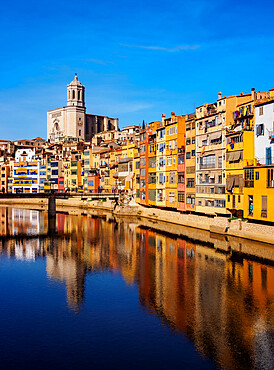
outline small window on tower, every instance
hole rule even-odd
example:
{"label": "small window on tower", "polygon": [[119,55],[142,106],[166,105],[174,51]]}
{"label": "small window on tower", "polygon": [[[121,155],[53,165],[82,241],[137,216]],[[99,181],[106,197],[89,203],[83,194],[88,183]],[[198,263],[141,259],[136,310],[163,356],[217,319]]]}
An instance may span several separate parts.
{"label": "small window on tower", "polygon": [[72,98],[75,99],[75,91],[73,89],[72,94]]}
{"label": "small window on tower", "polygon": [[81,136],[81,129],[79,129],[79,136]]}
{"label": "small window on tower", "polygon": [[78,100],[80,100],[80,89],[78,92]]}

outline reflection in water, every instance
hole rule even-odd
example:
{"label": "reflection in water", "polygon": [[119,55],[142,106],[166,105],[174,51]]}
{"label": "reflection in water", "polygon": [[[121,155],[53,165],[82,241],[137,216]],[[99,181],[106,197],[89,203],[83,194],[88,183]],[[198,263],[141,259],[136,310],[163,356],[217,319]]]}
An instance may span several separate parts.
{"label": "reflection in water", "polygon": [[[84,304],[85,282],[89,274],[102,273],[108,271],[119,273],[129,286],[137,284],[139,292],[139,301],[149,312],[158,316],[170,329],[182,334],[192,341],[201,354],[212,359],[223,367],[231,369],[242,368],[256,368],[267,369],[273,367],[274,297],[274,269],[272,264],[253,260],[245,256],[239,260],[231,260],[229,254],[218,253],[215,249],[177,237],[157,232],[153,229],[140,226],[134,222],[119,220],[115,222],[105,218],[58,214],[56,222],[59,235],[64,236],[41,239],[25,240],[20,242],[13,240],[2,242],[1,253],[18,259],[33,260],[46,256],[46,270],[48,279],[61,281],[66,284],[68,307],[77,312]],[[48,228],[46,218],[43,212],[1,208],[1,234],[31,233],[44,231]],[[247,250],[248,242],[241,241],[241,248]]]}

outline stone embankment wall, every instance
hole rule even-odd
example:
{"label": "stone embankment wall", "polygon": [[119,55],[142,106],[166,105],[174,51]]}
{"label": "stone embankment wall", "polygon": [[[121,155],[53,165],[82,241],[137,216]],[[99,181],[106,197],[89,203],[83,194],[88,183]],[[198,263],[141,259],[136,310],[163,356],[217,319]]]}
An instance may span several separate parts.
{"label": "stone embankment wall", "polygon": [[[222,217],[211,217],[188,214],[183,214],[179,212],[162,210],[162,209],[144,207],[134,203],[124,206],[115,206],[115,202],[111,201],[96,201],[82,200],[80,196],[79,198],[61,199],[56,199],[57,211],[64,211],[68,208],[71,208],[70,213],[80,213],[86,210],[95,209],[109,211],[118,216],[136,216],[140,218],[145,218],[155,222],[159,221],[169,223],[167,231],[172,232],[171,229],[178,226],[183,227],[181,233],[187,236],[187,228],[191,227],[196,229],[197,235],[199,230],[203,230],[212,233],[243,238],[274,244],[274,227],[266,225],[251,223],[239,219],[230,221],[226,218]],[[44,199],[2,199],[0,204],[19,204],[32,209],[36,206],[40,209],[47,209],[48,200]],[[200,234],[197,239],[202,240]],[[206,242],[207,237],[203,234]]]}

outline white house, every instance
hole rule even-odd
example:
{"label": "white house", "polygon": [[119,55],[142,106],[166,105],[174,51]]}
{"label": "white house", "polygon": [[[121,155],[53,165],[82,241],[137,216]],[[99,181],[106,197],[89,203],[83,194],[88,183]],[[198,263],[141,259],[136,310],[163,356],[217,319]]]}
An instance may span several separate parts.
{"label": "white house", "polygon": [[255,156],[257,163],[262,165],[274,163],[274,91],[270,89],[270,97],[267,101],[261,100],[255,104],[255,121],[254,136]]}

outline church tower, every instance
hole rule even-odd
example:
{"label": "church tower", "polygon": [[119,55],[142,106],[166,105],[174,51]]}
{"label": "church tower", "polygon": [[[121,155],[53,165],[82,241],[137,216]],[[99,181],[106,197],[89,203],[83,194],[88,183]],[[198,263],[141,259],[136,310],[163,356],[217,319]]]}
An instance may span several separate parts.
{"label": "church tower", "polygon": [[74,79],[71,83],[67,85],[67,106],[85,107],[85,88],[78,79],[76,72],[75,75]]}

